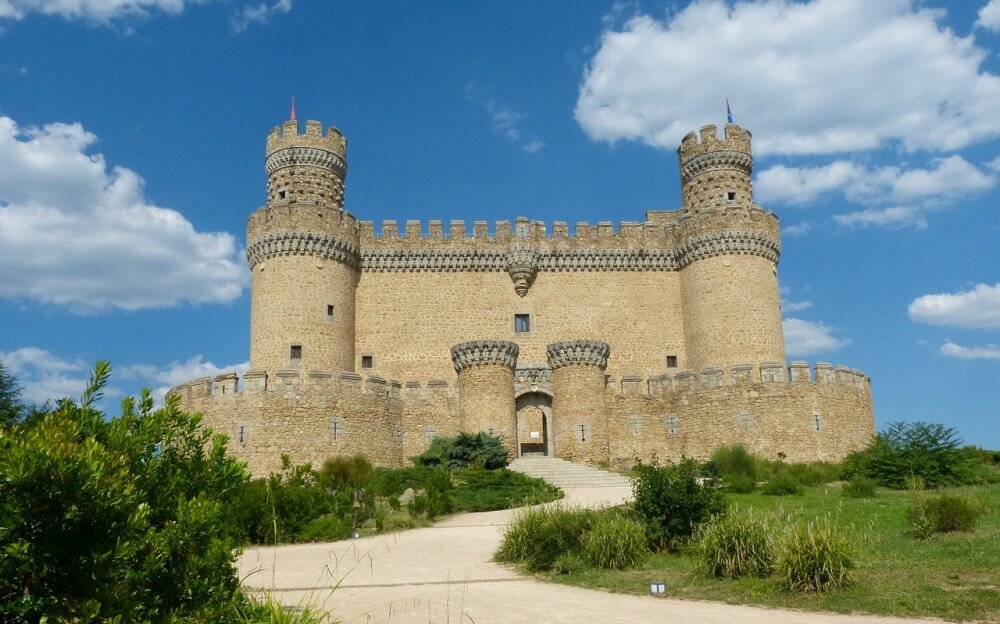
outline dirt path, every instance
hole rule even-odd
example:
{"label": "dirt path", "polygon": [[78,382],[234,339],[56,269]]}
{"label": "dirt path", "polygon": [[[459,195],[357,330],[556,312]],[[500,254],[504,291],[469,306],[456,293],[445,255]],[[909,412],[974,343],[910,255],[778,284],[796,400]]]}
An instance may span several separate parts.
{"label": "dirt path", "polygon": [[[874,623],[937,621],[834,615],[607,593],[530,580],[490,561],[511,511],[457,515],[428,528],[343,542],[248,549],[239,560],[240,575],[246,586],[266,590],[287,605],[309,604],[326,608],[341,622],[495,624],[538,622],[571,624],[673,622],[688,624],[799,623]],[[566,490],[569,504],[590,505],[617,503],[629,496],[628,488],[593,488]]]}

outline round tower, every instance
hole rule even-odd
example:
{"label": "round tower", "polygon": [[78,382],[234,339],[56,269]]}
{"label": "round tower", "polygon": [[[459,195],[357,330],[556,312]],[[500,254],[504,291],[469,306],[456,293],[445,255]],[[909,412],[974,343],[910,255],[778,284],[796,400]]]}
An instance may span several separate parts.
{"label": "round tower", "polygon": [[785,362],[785,355],[776,264],[781,250],[778,217],[754,205],[750,178],[752,170],[751,133],[732,122],[726,125],[723,138],[719,139],[715,125],[702,127],[699,139],[693,131],[684,137],[678,150],[684,215],[678,228],[677,260],[680,271],[684,326],[688,361],[681,366],[697,370],[710,366],[728,367],[736,363]]}
{"label": "round tower", "polygon": [[267,204],[249,217],[247,225],[247,255],[252,275],[250,369],[269,371],[292,368],[307,370],[354,371],[355,291],[359,277],[359,226],[355,217],[343,209],[346,169],[346,140],[336,128],[330,127],[324,135],[320,121],[306,121],[305,134],[299,134],[298,122],[294,118],[269,133],[266,146]]}
{"label": "round tower", "polygon": [[559,458],[594,464],[609,461],[609,434],[607,414],[605,406],[605,371],[611,347],[606,343],[594,340],[572,340],[549,344],[546,348],[549,366],[552,371],[552,385],[553,391],[552,410],[554,455]]}
{"label": "round tower", "polygon": [[486,432],[500,437],[510,456],[516,456],[517,435],[516,426],[516,405],[514,391],[514,379],[519,348],[516,343],[499,340],[478,340],[456,344],[451,349],[453,364],[458,375],[459,403],[461,430],[467,432]]}

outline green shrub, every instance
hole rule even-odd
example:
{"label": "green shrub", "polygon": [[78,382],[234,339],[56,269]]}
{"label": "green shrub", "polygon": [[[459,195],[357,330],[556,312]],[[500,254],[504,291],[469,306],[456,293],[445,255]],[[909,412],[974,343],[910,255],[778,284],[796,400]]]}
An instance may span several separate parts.
{"label": "green shrub", "polygon": [[613,569],[621,569],[634,566],[641,562],[648,553],[648,543],[643,524],[636,520],[619,514],[604,513],[599,516],[583,537],[582,543],[585,557],[589,563],[602,568]]}
{"label": "green shrub", "polygon": [[821,592],[845,586],[852,581],[851,571],[856,567],[857,549],[849,538],[832,523],[828,517],[820,520],[795,525],[789,529],[779,550],[777,568],[783,584],[792,591],[809,592]]}
{"label": "green shrub", "polygon": [[808,463],[800,463],[784,464],[784,471],[791,475],[798,483],[804,486],[818,486],[837,481],[841,478],[842,470],[842,465],[825,462],[810,462]]}
{"label": "green shrub", "polygon": [[732,578],[746,576],[766,577],[770,572],[774,562],[774,546],[771,536],[771,529],[765,521],[754,517],[751,509],[747,514],[737,512],[717,517],[702,526],[696,535],[694,550],[702,568],[708,576]]}
{"label": "green shrub", "polygon": [[968,498],[943,494],[931,497],[915,494],[907,511],[907,518],[914,530],[915,535],[919,538],[925,539],[935,533],[972,531],[983,512],[983,508],[978,502]]}
{"label": "green shrub", "polygon": [[297,541],[302,530],[314,519],[330,513],[349,514],[353,509],[353,493],[342,492],[335,495],[321,485],[319,475],[308,464],[292,466],[287,457],[283,457],[283,470],[266,478],[252,481],[245,487],[232,511],[235,523],[242,528],[244,539],[250,543],[271,544]]}
{"label": "green shrub", "polygon": [[326,542],[342,540],[351,537],[355,528],[353,519],[330,513],[316,518],[309,522],[296,537],[296,541],[307,542]]}
{"label": "green shrub", "polygon": [[492,470],[469,469],[457,471],[453,474],[454,488],[451,492],[454,510],[458,512],[489,511],[543,503],[558,499],[563,495],[560,490],[542,480],[506,469]]}
{"label": "green shrub", "polygon": [[968,483],[975,480],[979,462],[976,457],[960,448],[961,441],[955,429],[938,424],[897,422],[890,425],[885,431],[880,433],[868,448],[849,454],[844,463],[844,476],[848,479],[858,474],[876,480],[880,485],[896,489],[904,489],[907,476],[914,475],[921,477],[929,488]]}
{"label": "green shrub", "polygon": [[503,447],[501,438],[482,432],[475,434],[461,432],[455,437],[436,437],[428,449],[421,454],[412,458],[415,464],[422,466],[431,466],[449,469],[467,468],[471,467],[491,470],[507,466],[507,450]]}
{"label": "green shrub", "polygon": [[229,517],[234,495],[248,479],[240,463],[225,454],[225,439],[199,427],[201,418],[179,411],[177,399],[168,399],[165,408],[154,410],[152,394],[145,389],[138,401],[130,397],[122,401],[122,416],[108,420],[94,406],[110,376],[110,364],[98,362],[80,403],[65,399],[50,413],[12,429],[0,428],[0,577],[0,622],[72,621],[222,621],[231,618],[238,581],[233,563],[237,537]]}
{"label": "green shrub", "polygon": [[873,498],[876,494],[876,482],[869,478],[858,475],[845,482],[841,493],[845,496],[853,498]]}
{"label": "green shrub", "polygon": [[786,495],[797,495],[802,493],[802,486],[792,473],[786,471],[782,471],[775,474],[767,481],[761,489],[762,494],[779,496]]}
{"label": "green shrub", "polygon": [[511,522],[503,531],[501,543],[494,557],[499,561],[518,563],[524,563],[530,571],[550,570],[559,556],[570,552],[583,554],[583,538],[594,522],[597,513],[591,510],[556,506],[528,508],[515,515]]}
{"label": "green shrub", "polygon": [[737,444],[730,446],[719,447],[713,453],[709,461],[709,465],[721,479],[725,483],[729,484],[732,478],[748,478],[752,481],[756,481],[759,477],[761,460],[749,452],[743,444]]}
{"label": "green shrub", "polygon": [[327,459],[319,472],[320,482],[326,488],[334,490],[346,487],[352,489],[363,489],[369,486],[374,476],[374,465],[364,456],[359,453],[350,457],[332,457]]}
{"label": "green shrub", "polygon": [[725,491],[733,493],[750,493],[756,490],[756,483],[754,479],[748,476],[742,475],[736,475],[728,478],[725,482]]}
{"label": "green shrub", "polygon": [[563,575],[576,573],[586,569],[590,566],[585,558],[575,551],[570,551],[561,553],[552,564],[551,571],[557,574]]}
{"label": "green shrub", "polygon": [[698,463],[689,459],[684,459],[679,464],[664,468],[656,464],[637,464],[634,469],[636,477],[633,482],[634,503],[633,508],[639,519],[644,523],[647,536],[652,546],[658,549],[676,548],[693,534],[698,525],[723,512],[725,508],[723,496],[719,491],[715,481],[704,476],[704,472]]}

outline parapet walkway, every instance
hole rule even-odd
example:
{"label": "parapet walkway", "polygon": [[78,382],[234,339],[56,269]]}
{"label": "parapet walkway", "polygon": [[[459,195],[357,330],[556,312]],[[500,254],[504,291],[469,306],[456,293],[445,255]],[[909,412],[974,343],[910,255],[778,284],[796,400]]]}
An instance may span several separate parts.
{"label": "parapet walkway", "polygon": [[[264,590],[287,606],[310,604],[324,608],[339,622],[373,624],[519,624],[542,622],[549,624],[636,624],[680,622],[687,624],[910,624],[932,621],[812,613],[601,592],[537,581],[491,561],[504,527],[516,510],[455,515],[429,528],[335,543],[248,548],[238,561],[240,577],[246,587]],[[617,504],[631,497],[631,488],[621,486],[581,488],[566,488],[566,504],[590,506]]]}
{"label": "parapet walkway", "polygon": [[622,475],[551,457],[520,457],[510,464],[509,469],[531,476],[542,479],[565,490],[571,488],[616,487],[623,488],[631,488],[631,480]]}

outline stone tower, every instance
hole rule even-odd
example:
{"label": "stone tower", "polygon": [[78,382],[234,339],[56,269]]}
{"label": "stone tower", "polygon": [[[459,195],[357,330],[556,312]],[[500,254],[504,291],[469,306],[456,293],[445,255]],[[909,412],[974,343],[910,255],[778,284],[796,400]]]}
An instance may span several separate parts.
{"label": "stone tower", "polygon": [[776,264],[780,251],[779,223],[775,216],[754,205],[750,178],[753,164],[750,132],[731,122],[726,125],[721,140],[714,125],[702,127],[699,138],[692,132],[685,136],[678,150],[685,217],[679,225],[677,254],[682,293],[684,329],[688,358],[685,367],[697,370],[709,367],[729,368],[735,363],[785,362],[785,355]]}
{"label": "stone tower", "polygon": [[252,274],[251,331],[250,340],[251,370],[272,372],[283,369],[354,371],[355,292],[359,278],[359,226],[354,216],[344,210],[344,181],[347,169],[345,137],[333,126],[324,134],[320,121],[307,120],[304,134],[299,134],[298,122],[292,118],[281,128],[275,127],[267,137],[265,167],[267,174],[267,204],[249,217],[247,225],[247,255]]}

